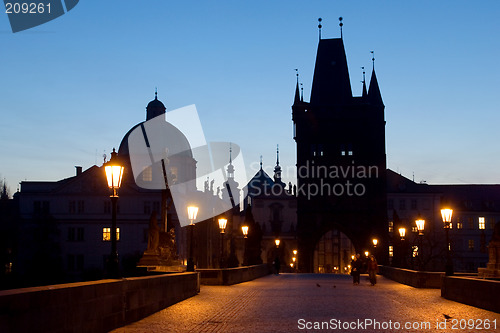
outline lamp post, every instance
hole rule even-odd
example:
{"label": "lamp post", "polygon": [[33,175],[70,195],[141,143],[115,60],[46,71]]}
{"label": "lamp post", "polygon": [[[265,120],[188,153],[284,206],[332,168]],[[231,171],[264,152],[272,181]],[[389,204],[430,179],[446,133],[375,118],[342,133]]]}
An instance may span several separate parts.
{"label": "lamp post", "polygon": [[219,218],[218,221],[219,226],[220,230],[221,240],[221,245],[220,264],[219,262],[220,268],[224,268],[224,234],[227,223],[227,219],[223,218]]}
{"label": "lamp post", "polygon": [[449,230],[451,227],[453,210],[448,208],[443,208],[445,209],[441,209],[441,213],[445,231],[446,235],[446,242],[447,252],[445,268],[445,276],[449,276],[453,275],[453,264],[451,258],[451,252],[449,238]]}
{"label": "lamp post", "polygon": [[423,253],[422,248],[422,243],[423,245],[422,239],[424,234],[425,220],[421,218],[420,218],[415,221],[417,227],[418,233],[419,245],[418,249],[419,263],[419,269],[422,270],[423,270],[423,262],[422,257]]}
{"label": "lamp post", "polygon": [[402,227],[401,227],[398,229],[401,241],[400,244],[400,253],[398,257],[399,257],[400,261],[400,267],[402,268],[406,268],[406,247],[404,242],[406,233],[406,228]]}
{"label": "lamp post", "polygon": [[243,262],[243,266],[248,266],[250,263],[248,250],[247,252],[247,241],[249,229],[249,226],[245,225],[244,225],[240,228],[242,229],[242,233],[244,237]]}
{"label": "lamp post", "polygon": [[194,221],[196,218],[198,211],[198,207],[194,206],[188,206],[187,209],[188,214],[188,218],[190,221],[190,241],[189,252],[189,256],[187,264],[187,271],[190,272],[194,272],[194,268],[193,249],[193,237]]}
{"label": "lamp post", "polygon": [[108,186],[112,191],[110,197],[112,205],[112,223],[110,233],[111,231],[111,253],[109,259],[107,270],[108,276],[114,278],[119,278],[119,265],[117,249],[117,237],[116,233],[117,229],[116,224],[117,204],[118,196],[118,190],[121,184],[124,168],[118,161],[117,154],[114,148],[113,149],[110,160],[104,167],[107,180]]}

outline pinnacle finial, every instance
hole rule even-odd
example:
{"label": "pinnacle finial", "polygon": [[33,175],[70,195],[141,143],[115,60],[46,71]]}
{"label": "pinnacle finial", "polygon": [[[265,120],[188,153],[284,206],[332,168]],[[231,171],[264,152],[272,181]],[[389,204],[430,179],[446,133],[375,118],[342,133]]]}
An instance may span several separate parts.
{"label": "pinnacle finial", "polygon": [[263,162],[263,158],[261,154],[260,156],[260,168],[262,171]]}
{"label": "pinnacle finial", "polygon": [[341,39],[343,39],[343,32],[342,27],[343,29],[343,24],[342,20],[343,22],[343,17],[339,17],[339,23],[341,35]]}
{"label": "pinnacle finial", "polygon": [[318,18],[318,22],[319,36],[320,41],[321,39],[321,32],[322,26],[321,21],[322,23],[322,18],[320,18],[322,17]]}
{"label": "pinnacle finial", "polygon": [[297,83],[299,83],[299,75],[297,67],[296,69],[294,69],[296,72]]}
{"label": "pinnacle finial", "polygon": [[157,87],[155,87],[155,101],[157,98]]}
{"label": "pinnacle finial", "polygon": [[301,101],[303,101],[303,83],[300,83],[301,95]]}
{"label": "pinnacle finial", "polygon": [[374,51],[370,51],[371,55],[372,53],[372,57],[371,61],[372,59],[373,68],[374,70],[374,64],[375,60],[374,55]]}
{"label": "pinnacle finial", "polygon": [[229,164],[232,164],[232,143],[230,143],[229,150],[230,155]]}
{"label": "pinnacle finial", "polygon": [[279,144],[277,144],[277,165],[279,165]]}

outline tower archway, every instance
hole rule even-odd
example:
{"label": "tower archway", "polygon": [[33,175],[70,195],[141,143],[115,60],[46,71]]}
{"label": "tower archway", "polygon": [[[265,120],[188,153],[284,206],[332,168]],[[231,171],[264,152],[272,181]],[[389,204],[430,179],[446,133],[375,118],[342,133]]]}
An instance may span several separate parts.
{"label": "tower archway", "polygon": [[324,273],[349,274],[350,270],[351,256],[356,254],[354,245],[349,238],[344,233],[339,230],[334,228],[323,234],[316,244],[313,257],[314,273]]}

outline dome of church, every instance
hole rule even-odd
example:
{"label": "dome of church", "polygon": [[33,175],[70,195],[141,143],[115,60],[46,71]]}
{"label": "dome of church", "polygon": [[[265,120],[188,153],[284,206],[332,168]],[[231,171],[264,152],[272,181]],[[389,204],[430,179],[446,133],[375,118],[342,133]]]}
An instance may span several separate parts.
{"label": "dome of church", "polygon": [[[146,121],[141,122],[132,127],[125,135],[122,140],[118,150],[118,155],[126,162],[126,169],[132,170],[135,165],[152,166],[155,171],[158,163],[164,158],[167,158],[167,167],[173,175],[174,183],[190,181],[196,178],[196,162],[193,157],[191,147],[187,138],[178,128],[165,120],[166,109],[163,103],[156,98],[148,104]],[[137,185],[142,186],[137,182],[147,181],[154,182],[156,177],[155,174],[148,176],[152,171],[147,171],[143,176],[142,174],[134,175]]]}

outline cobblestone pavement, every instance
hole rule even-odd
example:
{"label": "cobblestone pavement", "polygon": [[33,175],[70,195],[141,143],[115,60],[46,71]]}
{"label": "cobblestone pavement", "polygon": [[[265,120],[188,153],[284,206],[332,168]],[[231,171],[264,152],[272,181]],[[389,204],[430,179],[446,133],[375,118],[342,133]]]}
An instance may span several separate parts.
{"label": "cobblestone pavement", "polygon": [[[322,331],[343,332],[500,332],[500,314],[444,299],[440,295],[440,289],[419,289],[397,283],[379,276],[377,286],[371,286],[362,275],[361,285],[353,286],[351,276],[323,274],[280,274],[279,276],[273,275],[232,286],[202,286],[200,294],[171,306],[140,321],[113,331],[117,333],[160,332],[318,332]],[[453,317],[446,321],[444,314]]]}

